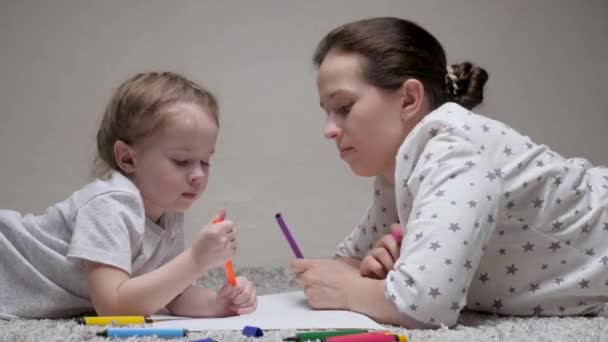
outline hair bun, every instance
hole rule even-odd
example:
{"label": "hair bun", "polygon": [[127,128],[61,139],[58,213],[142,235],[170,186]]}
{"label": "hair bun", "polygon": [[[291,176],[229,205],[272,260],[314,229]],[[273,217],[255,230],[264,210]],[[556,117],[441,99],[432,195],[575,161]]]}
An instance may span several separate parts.
{"label": "hair bun", "polygon": [[471,109],[480,104],[483,100],[483,88],[489,77],[487,72],[484,69],[469,62],[463,62],[463,63],[451,65],[453,72],[456,77],[456,88],[452,82],[447,82],[448,92],[450,100],[459,104],[468,109]]}

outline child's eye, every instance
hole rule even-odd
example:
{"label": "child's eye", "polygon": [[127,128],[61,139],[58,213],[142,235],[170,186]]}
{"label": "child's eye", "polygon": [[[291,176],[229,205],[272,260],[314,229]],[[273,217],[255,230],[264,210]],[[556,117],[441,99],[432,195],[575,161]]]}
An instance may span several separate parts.
{"label": "child's eye", "polygon": [[204,168],[208,168],[210,165],[210,163],[203,161],[200,162],[202,167]]}
{"label": "child's eye", "polygon": [[174,159],[173,161],[175,165],[179,166],[180,167],[184,167],[188,165],[190,161],[188,160],[182,160]]}

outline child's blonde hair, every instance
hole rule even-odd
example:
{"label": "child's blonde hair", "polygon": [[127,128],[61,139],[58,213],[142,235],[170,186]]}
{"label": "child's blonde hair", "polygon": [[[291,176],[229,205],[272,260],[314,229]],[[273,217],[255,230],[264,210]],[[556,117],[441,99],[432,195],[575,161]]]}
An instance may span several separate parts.
{"label": "child's blonde hair", "polygon": [[97,154],[93,171],[93,175],[97,177],[105,177],[113,170],[121,171],[114,158],[114,145],[117,140],[121,140],[128,144],[132,144],[156,131],[163,123],[166,116],[162,114],[168,107],[178,103],[191,103],[199,105],[207,111],[219,128],[219,110],[217,101],[214,95],[196,83],[181,75],[170,72],[148,72],[138,74],[126,81],[116,90],[108,104],[97,133]]}

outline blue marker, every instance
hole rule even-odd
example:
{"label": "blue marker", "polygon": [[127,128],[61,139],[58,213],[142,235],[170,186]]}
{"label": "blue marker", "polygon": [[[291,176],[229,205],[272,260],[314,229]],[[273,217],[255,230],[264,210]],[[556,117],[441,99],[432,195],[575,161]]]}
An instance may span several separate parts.
{"label": "blue marker", "polygon": [[107,328],[109,329],[97,333],[98,336],[109,337],[127,338],[130,337],[153,336],[157,336],[163,338],[175,338],[187,336],[188,330],[180,328]]}

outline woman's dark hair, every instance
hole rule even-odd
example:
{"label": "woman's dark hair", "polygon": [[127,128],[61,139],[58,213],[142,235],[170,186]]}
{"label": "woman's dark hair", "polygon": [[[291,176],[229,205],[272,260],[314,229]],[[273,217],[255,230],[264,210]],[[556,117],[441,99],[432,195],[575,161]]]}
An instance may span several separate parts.
{"label": "woman's dark hair", "polygon": [[407,79],[416,78],[423,84],[428,95],[431,108],[435,109],[447,101],[453,101],[471,110],[483,101],[483,87],[488,79],[488,74],[484,69],[469,62],[452,65],[453,73],[449,73],[444,50],[438,40],[427,31],[411,21],[390,17],[380,17],[354,21],[341,26],[328,33],[319,43],[313,57],[314,64],[319,67],[329,52],[354,53],[365,58],[362,67],[364,80],[375,86],[389,91],[399,89]]}

